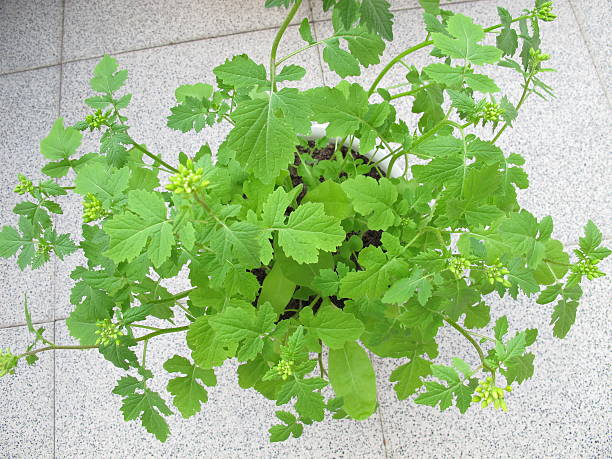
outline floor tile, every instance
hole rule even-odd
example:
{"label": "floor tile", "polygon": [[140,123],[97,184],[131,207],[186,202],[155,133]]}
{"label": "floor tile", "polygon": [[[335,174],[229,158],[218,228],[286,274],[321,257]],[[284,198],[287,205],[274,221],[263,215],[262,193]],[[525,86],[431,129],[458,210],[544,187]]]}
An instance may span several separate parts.
{"label": "floor tile", "polygon": [[[65,10],[64,61],[150,47],[191,40],[275,27],[281,24],[286,16],[286,10],[282,8],[265,9],[261,0],[228,1],[222,0],[208,0],[204,2],[196,2],[185,0],[168,1],[164,0],[144,0],[130,1],[129,5],[120,0],[109,0],[94,2],[83,0],[66,0]],[[303,6],[293,22],[298,24],[309,12],[308,6]],[[197,58],[205,61],[211,55],[203,54]]]}
{"label": "floor tile", "polygon": [[[599,106],[604,95],[589,57],[579,39],[580,33],[568,1],[555,5],[559,17],[556,21],[542,25],[543,42],[542,49],[552,54],[550,64],[557,72],[542,76],[544,80],[553,86],[557,98],[545,101],[533,96],[527,100],[512,130],[508,130],[497,143],[508,153],[517,152],[527,159],[526,168],[530,175],[532,188],[520,193],[520,203],[539,217],[552,214],[556,222],[555,236],[567,242],[576,242],[585,223],[592,217],[608,238],[611,234],[612,209],[608,173],[612,166],[608,129],[610,112],[607,108],[593,109]],[[362,76],[348,78],[367,87],[391,58],[410,46],[422,40],[420,13],[416,10],[397,12],[397,28],[403,31],[402,36],[388,47],[379,65],[364,69]],[[461,3],[448,7],[454,11],[474,17],[477,23],[488,25],[498,22],[495,5],[500,4],[516,15],[533,4],[530,0],[504,0],[495,2]],[[489,65],[486,70],[513,102],[517,101],[521,91],[519,76],[510,70]],[[421,50],[406,58],[406,63],[420,68],[437,60],[430,58],[427,50]],[[399,99],[396,107],[399,116],[407,121],[409,126],[415,126],[416,118],[410,111],[412,102]],[[397,66],[382,81],[382,87],[405,82],[403,67]],[[329,36],[333,31],[329,22],[316,23],[318,39]],[[324,77],[327,85],[334,85],[341,79],[324,65]],[[477,129],[477,133],[484,139],[491,138],[490,129]]]}
{"label": "floor tile", "polygon": [[[436,408],[414,404],[413,399],[398,401],[390,388],[389,375],[401,362],[378,360],[381,412],[389,457],[400,458],[506,458],[513,457],[547,458],[608,457],[612,442],[609,435],[609,427],[612,417],[606,407],[612,402],[607,368],[609,335],[611,331],[608,311],[609,300],[612,290],[609,280],[603,278],[584,286],[586,292],[578,311],[576,323],[564,341],[553,338],[549,324],[551,307],[538,305],[534,301],[524,298],[517,302],[499,299],[490,301],[494,317],[508,315],[511,330],[537,327],[540,332],[538,339],[530,349],[536,355],[534,376],[507,396],[508,413],[473,406],[463,416],[453,407],[442,413]],[[472,349],[460,335],[448,327],[440,334],[440,356],[436,362],[450,364],[450,357],[458,356],[475,365],[478,360]],[[612,262],[607,260],[602,268],[610,273]]]}
{"label": "floor tile", "polygon": [[[301,439],[278,444],[269,444],[266,430],[274,423],[275,404],[252,391],[238,388],[235,371],[236,365],[232,360],[217,371],[218,385],[209,390],[209,399],[202,412],[186,420],[177,415],[168,418],[172,434],[164,445],[158,442],[135,422],[125,423],[121,417],[119,397],[111,393],[116,381],[123,373],[93,351],[57,351],[56,436],[56,455],[63,458],[98,457],[205,457],[238,458],[242,457],[273,458],[289,457],[294,458],[355,458],[384,458],[379,419],[375,416],[364,422],[342,421],[326,421],[306,428]],[[156,376],[153,389],[159,391],[167,401],[171,398],[164,388],[168,378],[161,369],[163,362],[175,354],[189,357],[189,352],[185,347],[183,334],[160,336],[150,342],[147,361]],[[58,342],[70,342],[70,338],[62,321],[57,323]]]}
{"label": "floor tile", "polygon": [[[53,458],[53,431],[54,427],[53,398],[53,369],[54,358],[51,352],[40,353],[40,359],[30,368],[23,360],[13,375],[3,376],[0,380],[0,398],[2,405],[0,412],[0,456],[8,458]],[[31,338],[25,326],[0,329],[0,350],[10,349],[14,354],[22,353],[30,343]],[[53,323],[41,325],[46,328],[45,338],[53,338]]]}
{"label": "floor tile", "polygon": [[593,62],[597,70],[598,76],[605,91],[608,101],[608,109],[612,103],[612,46],[609,39],[609,25],[612,18],[612,12],[610,3],[605,0],[569,0],[573,7],[573,10],[579,23],[582,34],[586,41],[587,46]]}
{"label": "floor tile", "polygon": [[0,74],[37,67],[56,64],[60,62],[61,50],[62,9],[62,0],[3,0],[0,4]]}
{"label": "floor tile", "polygon": [[[3,165],[0,171],[0,225],[16,226],[18,219],[12,211],[17,203],[23,201],[23,197],[13,192],[19,173],[24,173],[29,178],[35,181],[46,178],[40,171],[46,160],[39,152],[39,143],[48,133],[57,114],[59,87],[59,67],[48,68],[0,76],[0,105],[4,110],[3,120],[0,129],[0,159]],[[24,272],[20,271],[14,257],[10,259],[0,259],[0,292],[3,306],[0,310],[0,326],[24,323],[23,308],[24,294],[27,294],[33,320],[40,322],[52,319],[53,307],[49,294],[52,287],[51,281],[53,264],[49,262],[42,268],[33,272],[28,269]]]}

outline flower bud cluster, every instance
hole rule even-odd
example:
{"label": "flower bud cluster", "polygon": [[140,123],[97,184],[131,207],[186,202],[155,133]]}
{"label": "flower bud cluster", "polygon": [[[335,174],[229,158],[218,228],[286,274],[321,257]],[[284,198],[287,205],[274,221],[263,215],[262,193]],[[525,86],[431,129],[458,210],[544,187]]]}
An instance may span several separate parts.
{"label": "flower bud cluster", "polygon": [[8,350],[4,351],[0,349],[0,377],[4,376],[7,374],[14,374],[14,370],[16,367],[19,359]]}
{"label": "flower bud cluster", "polygon": [[506,287],[510,287],[511,285],[507,278],[505,276],[509,274],[509,270],[503,266],[503,265],[499,260],[492,265],[485,268],[485,272],[489,283],[493,285],[497,282],[501,284]]}
{"label": "flower bud cluster", "polygon": [[281,359],[276,366],[276,369],[280,377],[284,380],[285,380],[290,376],[293,374],[293,370],[294,362],[293,360],[288,361]]}
{"label": "flower bud cluster", "polygon": [[53,247],[52,246],[49,242],[43,239],[39,239],[38,244],[36,250],[37,254],[44,256],[48,255],[51,251]]}
{"label": "flower bud cluster", "polygon": [[124,334],[121,330],[121,326],[112,322],[110,319],[103,319],[105,320],[95,322],[98,329],[94,333],[99,336],[96,341],[96,345],[107,345],[113,342],[119,346],[121,336],[124,336]]}
{"label": "flower bud cluster", "polygon": [[593,279],[601,277],[605,275],[599,268],[596,264],[600,261],[596,259],[586,258],[572,266],[572,271],[582,276],[586,276],[588,280],[593,280]]}
{"label": "flower bud cluster", "polygon": [[19,184],[15,187],[14,192],[19,194],[22,195],[28,193],[32,193],[34,189],[34,187],[33,183],[22,174],[18,175]]}
{"label": "flower bud cluster", "polygon": [[535,14],[537,18],[541,20],[546,22],[550,22],[554,20],[557,16],[553,12],[553,1],[548,1],[543,3],[540,7],[535,10]]}
{"label": "flower bud cluster", "polygon": [[544,53],[543,54],[541,50],[536,50],[532,48],[530,48],[529,52],[530,56],[534,62],[538,63],[546,61],[550,59],[551,58],[550,54]]}
{"label": "flower bud cluster", "polygon": [[199,191],[205,188],[210,182],[206,180],[202,180],[203,176],[203,168],[196,168],[192,161],[193,160],[188,160],[185,165],[179,165],[178,172],[174,176],[170,177],[170,184],[166,186],[168,190],[178,194],[191,194]]}
{"label": "flower bud cluster", "polygon": [[503,389],[495,386],[494,382],[492,377],[488,377],[483,381],[479,381],[479,385],[476,389],[477,394],[471,400],[476,403],[480,402],[483,409],[490,405],[493,405],[495,409],[501,409],[506,412],[508,411],[507,405],[505,399],[505,392],[511,392],[512,390],[511,386],[507,386]]}
{"label": "flower bud cluster", "polygon": [[101,129],[102,126],[108,125],[108,114],[103,114],[101,109],[98,109],[93,115],[91,114],[86,116],[85,121],[87,123],[88,127],[91,131],[98,129]]}
{"label": "flower bud cluster", "polygon": [[483,117],[485,121],[495,122],[499,122],[501,119],[502,114],[503,116],[504,111],[499,104],[492,102],[488,102],[484,108],[484,113]]}
{"label": "flower bud cluster", "polygon": [[96,196],[91,193],[88,193],[85,198],[83,202],[83,221],[87,223],[103,218],[108,215],[108,212],[103,208],[102,203]]}
{"label": "flower bud cluster", "polygon": [[448,265],[448,269],[458,278],[462,278],[465,271],[471,267],[471,262],[466,258],[458,256],[459,257],[454,257],[450,259]]}

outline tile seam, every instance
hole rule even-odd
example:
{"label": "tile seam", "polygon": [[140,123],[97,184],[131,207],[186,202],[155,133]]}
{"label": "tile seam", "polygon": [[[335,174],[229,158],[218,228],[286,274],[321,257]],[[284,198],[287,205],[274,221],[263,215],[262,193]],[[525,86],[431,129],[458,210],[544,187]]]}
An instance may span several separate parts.
{"label": "tile seam", "polygon": [[584,45],[587,50],[588,55],[595,72],[600,87],[608,102],[609,108],[612,108],[612,102],[609,95],[606,87],[604,83],[605,81],[596,62],[595,56],[593,54],[582,25],[580,21],[576,12],[576,7],[574,4],[574,0],[568,0],[569,5],[573,15],[579,31],[581,37]]}
{"label": "tile seam", "polygon": [[[58,118],[61,116],[63,80],[63,73],[64,66],[63,62],[64,50],[65,20],[65,0],[61,0],[61,12],[62,16],[60,30],[60,58],[59,77],[58,100],[57,114]],[[56,450],[56,403],[57,399],[56,394],[56,352],[52,351],[53,369],[52,373],[53,379],[52,388],[53,386],[52,407],[52,421],[53,431],[52,440],[53,458],[57,457]],[[56,320],[57,288],[56,284],[58,271],[58,260],[54,259],[52,279],[52,296],[53,300],[52,304],[53,330],[53,341],[55,344],[56,338]]]}
{"label": "tile seam", "polygon": [[[240,31],[224,34],[174,41],[155,45],[117,51],[112,51],[108,53],[114,56],[168,47],[213,39],[231,37],[245,34],[272,30],[276,30],[278,26],[267,27]],[[37,66],[16,69],[4,72],[0,72],[0,76],[10,75],[53,67],[64,64],[68,64],[101,58],[105,54],[96,54],[65,60],[63,58],[63,32],[62,34],[62,46],[60,62]],[[490,1],[492,0],[466,0],[454,2],[448,6],[463,4]],[[312,24],[327,22],[331,22],[331,19],[315,19],[312,13],[312,6],[310,3],[311,9],[311,17],[310,19]],[[390,10],[393,12],[402,12],[420,9],[420,7],[407,7]],[[291,24],[291,27],[299,27],[299,24]]]}

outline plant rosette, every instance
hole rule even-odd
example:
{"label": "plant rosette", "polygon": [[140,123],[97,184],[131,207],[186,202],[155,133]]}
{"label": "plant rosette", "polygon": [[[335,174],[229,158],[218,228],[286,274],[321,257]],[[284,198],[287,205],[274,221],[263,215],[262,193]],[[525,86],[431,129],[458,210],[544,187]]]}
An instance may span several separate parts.
{"label": "plant rosette", "polygon": [[[551,96],[552,88],[542,80],[550,56],[540,49],[540,29],[555,18],[552,2],[536,1],[533,9],[514,14],[499,7],[500,24],[482,28],[469,17],[442,9],[436,0],[422,1],[425,39],[391,58],[367,87],[343,80],[338,85],[299,90],[290,85],[306,76],[306,68],[286,62],[311,47],[321,46],[323,61],[342,78],[359,75],[363,67],[379,64],[387,42],[393,39],[393,15],[386,0],[325,0],[322,7],[332,11],[333,35],[316,41],[307,18],[298,28],[305,45],[279,58],[278,47],[302,0],[266,0],[266,7],[287,7],[287,15],[272,43],[268,68],[242,53],[214,68],[215,85],[199,83],[178,87],[166,124],[173,130],[197,133],[222,123],[231,126],[228,136],[214,153],[207,144],[195,152],[163,157],[132,138],[126,111],[132,96],[121,92],[128,75],[111,56],[104,56],[93,70],[88,116],[70,126],[58,118],[39,148],[48,162],[41,170],[50,178],[36,183],[20,174],[14,191],[25,199],[14,207],[18,224],[0,230],[0,257],[15,257],[19,268],[40,268],[54,256],[61,260],[78,251],[86,261],[72,271],[71,312],[65,324],[80,344],[56,344],[33,324],[25,299],[25,318],[33,340],[23,352],[0,351],[0,376],[13,375],[22,361],[34,365],[40,353],[57,349],[96,350],[125,373],[111,392],[121,398],[125,421],[138,421],[162,442],[170,435],[166,417],[176,411],[187,419],[200,411],[216,381],[215,370],[230,358],[238,360],[238,384],[276,402],[278,423],[269,429],[271,442],[300,436],[304,428],[327,417],[366,420],[377,408],[376,376],[369,354],[398,362],[390,378],[399,399],[464,413],[472,407],[512,410],[512,392],[534,375],[535,353],[529,350],[539,333],[527,324],[511,324],[493,300],[523,295],[551,308],[552,335],[563,339],[574,325],[584,286],[604,275],[598,264],[610,254],[595,223],[589,221],[573,255],[554,237],[552,217],[537,218],[517,202],[517,190],[529,186],[522,155],[504,153],[496,144],[530,96]],[[147,362],[148,342],[171,332],[186,340],[190,354],[173,356],[163,364],[168,395],[152,390],[153,373]],[[82,236],[57,233],[51,215],[61,218],[63,198],[69,194],[83,199]],[[442,328],[451,327],[474,354],[469,361],[437,354]],[[483,70],[494,64],[518,75],[523,93],[513,102]],[[101,140],[98,152],[80,153],[81,137],[95,132]],[[412,127],[397,117],[396,102],[408,103],[418,119]],[[427,48],[432,62],[421,69],[409,64],[409,54]],[[186,271],[191,288],[171,293],[164,285]],[[403,83],[384,87],[380,85],[391,70],[404,72]],[[495,46],[483,44],[487,34],[495,38]]]}

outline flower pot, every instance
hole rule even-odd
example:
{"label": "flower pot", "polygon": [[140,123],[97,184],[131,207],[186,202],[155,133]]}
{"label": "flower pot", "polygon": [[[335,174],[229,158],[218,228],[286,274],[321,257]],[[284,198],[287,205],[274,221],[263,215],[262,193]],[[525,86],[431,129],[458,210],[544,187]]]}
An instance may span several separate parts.
{"label": "flower pot", "polygon": [[[367,157],[374,162],[378,161],[386,155],[386,151],[382,150],[360,151],[360,143],[359,139],[353,138],[352,141],[345,141],[343,145]],[[303,137],[307,140],[318,140],[326,136],[326,125],[315,123],[313,123],[311,134]],[[402,161],[398,161],[393,165],[393,169],[388,176],[392,178],[396,178],[404,176],[404,171],[402,168]],[[390,158],[386,158],[380,162],[379,167],[383,172],[388,173],[388,169]],[[327,137],[331,143],[340,142],[344,139],[337,137]]]}

